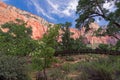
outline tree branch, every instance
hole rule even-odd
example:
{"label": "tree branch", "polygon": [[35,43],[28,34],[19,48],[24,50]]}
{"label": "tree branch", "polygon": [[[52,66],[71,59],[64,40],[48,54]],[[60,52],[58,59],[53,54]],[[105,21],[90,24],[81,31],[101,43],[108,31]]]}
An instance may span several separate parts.
{"label": "tree branch", "polygon": [[105,14],[101,6],[99,5],[98,0],[96,0],[96,5],[97,5],[99,9],[103,16],[104,15],[105,17]]}
{"label": "tree branch", "polygon": [[102,17],[107,20],[108,20],[114,24],[119,28],[120,28],[120,24],[114,21],[113,21],[108,17],[106,17],[106,16],[99,13],[94,13]]}

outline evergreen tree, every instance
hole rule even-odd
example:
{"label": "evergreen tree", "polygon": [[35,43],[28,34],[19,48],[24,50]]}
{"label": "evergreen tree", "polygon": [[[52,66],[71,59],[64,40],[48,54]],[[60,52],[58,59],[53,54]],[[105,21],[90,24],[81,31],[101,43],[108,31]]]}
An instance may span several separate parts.
{"label": "evergreen tree", "polygon": [[62,37],[62,42],[61,43],[63,47],[63,49],[69,50],[72,45],[71,42],[72,37],[71,39],[72,32],[71,34],[70,30],[71,24],[70,22],[66,22],[66,23],[61,25],[61,28],[63,32]]}

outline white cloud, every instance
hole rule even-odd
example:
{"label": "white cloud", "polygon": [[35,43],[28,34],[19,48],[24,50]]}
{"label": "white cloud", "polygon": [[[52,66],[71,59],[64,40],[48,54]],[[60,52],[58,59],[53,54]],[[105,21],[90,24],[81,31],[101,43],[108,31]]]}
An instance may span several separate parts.
{"label": "white cloud", "polygon": [[77,0],[70,0],[72,1],[68,4],[67,8],[62,12],[68,16],[72,16],[70,15],[74,14],[75,10],[76,12]]}
{"label": "white cloud", "polygon": [[48,4],[55,10],[57,10],[59,6],[58,4],[55,4],[49,0],[47,0]]}
{"label": "white cloud", "polygon": [[54,21],[57,21],[57,19],[55,19],[53,15],[57,16],[61,18],[68,17],[72,19],[75,19],[76,14],[75,16],[76,7],[78,3],[78,0],[44,0],[45,3],[46,1],[45,6],[42,6],[43,4],[39,2],[41,1],[37,0],[28,0],[27,3],[28,7],[31,7],[29,6],[34,5],[35,9],[39,15],[40,14],[42,13],[42,15],[43,15],[50,19]]}
{"label": "white cloud", "polygon": [[28,3],[28,5],[31,5],[31,2],[33,4],[38,14],[43,13],[41,14],[52,20],[56,20],[54,18],[49,15],[49,14],[44,11],[44,9],[42,9],[38,1],[39,0],[34,1],[36,0],[33,1],[34,0],[30,0],[32,1]]}
{"label": "white cloud", "polygon": [[116,9],[115,2],[114,1],[108,2],[106,1],[104,5],[103,4],[103,8],[104,8],[110,11],[110,12],[114,12]]}
{"label": "white cloud", "polygon": [[70,16],[74,15],[76,10],[76,7],[78,3],[78,0],[69,0],[63,1],[65,0],[58,0],[60,1],[56,0],[58,1],[52,0],[47,0],[47,1],[51,8],[49,9],[51,9],[51,13],[54,14],[56,14],[62,17],[67,16],[69,17]]}

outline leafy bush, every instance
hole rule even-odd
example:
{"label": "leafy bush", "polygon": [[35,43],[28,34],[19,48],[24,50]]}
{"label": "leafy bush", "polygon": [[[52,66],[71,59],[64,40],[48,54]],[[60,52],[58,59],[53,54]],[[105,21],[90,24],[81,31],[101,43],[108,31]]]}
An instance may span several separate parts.
{"label": "leafy bush", "polygon": [[[88,65],[84,66],[81,76],[80,75],[80,80],[112,80],[111,73],[110,73],[103,67],[98,67],[97,65],[97,67],[92,65],[86,66]],[[79,78],[77,79],[79,80]]]}
{"label": "leafy bush", "polygon": [[97,47],[99,47],[99,49],[104,50],[109,50],[109,48],[110,48],[108,44],[101,44]]}
{"label": "leafy bush", "polygon": [[73,69],[72,70],[72,65],[70,63],[66,63],[61,67],[61,71],[62,69],[66,74],[71,72]]}
{"label": "leafy bush", "polygon": [[120,39],[116,44],[115,46],[116,50],[119,50],[120,52]]}
{"label": "leafy bush", "polygon": [[49,75],[51,79],[52,80],[63,80],[65,77],[65,73],[64,73],[59,69],[54,68],[56,69],[52,70],[51,71],[49,74]]}
{"label": "leafy bush", "polygon": [[120,66],[120,61],[119,57],[115,57],[111,56],[110,57],[105,59],[101,59],[101,58],[96,61],[89,62],[81,63],[81,65],[79,65],[78,70],[83,73],[79,74],[81,75],[77,77],[76,80],[119,80],[120,79],[119,74],[120,76],[120,68],[119,70]]}
{"label": "leafy bush", "polygon": [[27,74],[28,71],[25,64],[25,60],[24,60],[21,58],[16,57],[12,56],[0,55],[0,80],[30,80]]}

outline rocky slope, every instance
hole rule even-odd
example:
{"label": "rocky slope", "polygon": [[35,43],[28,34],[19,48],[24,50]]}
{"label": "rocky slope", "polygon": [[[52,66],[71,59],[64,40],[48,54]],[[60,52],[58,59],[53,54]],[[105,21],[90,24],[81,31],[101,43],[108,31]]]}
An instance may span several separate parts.
{"label": "rocky slope", "polygon": [[[34,15],[25,11],[23,11],[12,6],[8,5],[4,4],[6,3],[0,2],[0,25],[1,25],[7,22],[11,21],[15,21],[16,19],[20,19],[26,22],[27,24],[27,26],[31,26],[32,28],[32,38],[37,39],[43,38],[42,37],[45,32],[46,32],[47,28],[48,25],[50,24],[55,25],[53,24],[48,22],[42,18]],[[91,23],[90,26],[91,30],[87,33],[85,33],[85,29],[83,27],[81,30],[77,30],[77,29],[72,28],[69,30],[75,34],[72,37],[75,39],[79,37],[80,35],[85,37],[85,40],[83,40],[87,43],[89,43],[93,45],[94,44],[104,43],[105,44],[115,44],[117,40],[115,38],[108,36],[101,37],[97,37],[92,35],[94,31],[98,29],[100,27],[95,23]]]}
{"label": "rocky slope", "polygon": [[23,11],[12,6],[8,5],[4,4],[6,3],[0,2],[0,25],[10,21],[15,21],[16,19],[20,19],[26,22],[27,22],[27,26],[31,26],[32,28],[32,32],[33,30],[32,36],[34,39],[38,39],[41,38],[44,33],[47,29],[47,27],[45,27],[49,24],[53,24],[51,23],[50,23],[45,20],[44,19],[34,15],[25,11]]}

